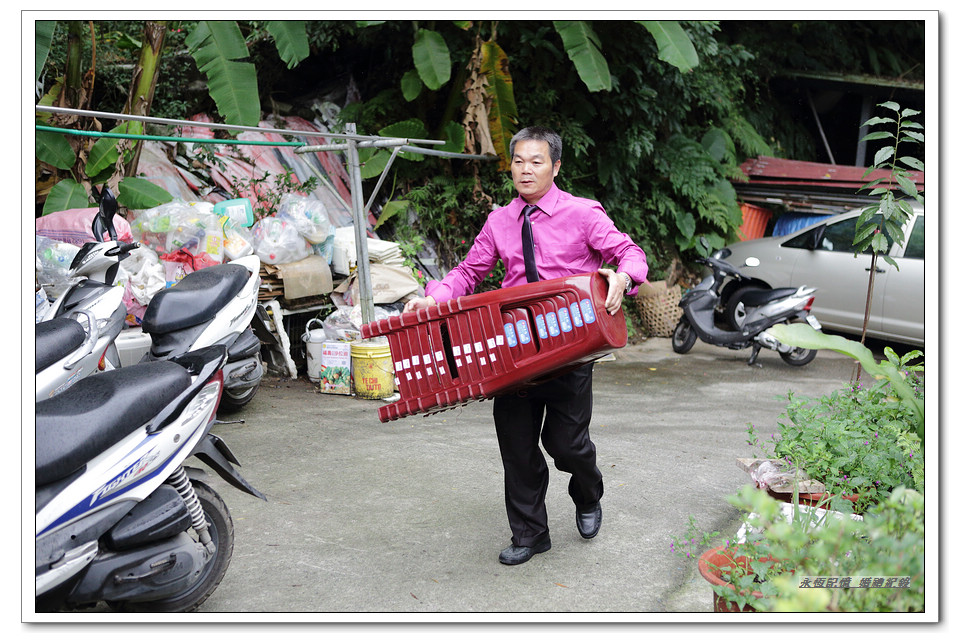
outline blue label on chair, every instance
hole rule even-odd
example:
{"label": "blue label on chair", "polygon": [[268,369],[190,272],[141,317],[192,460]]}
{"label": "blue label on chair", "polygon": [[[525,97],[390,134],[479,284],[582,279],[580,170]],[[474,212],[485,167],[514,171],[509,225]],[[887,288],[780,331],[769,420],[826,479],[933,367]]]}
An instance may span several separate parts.
{"label": "blue label on chair", "polygon": [[531,340],[531,336],[526,320],[518,320],[516,326],[518,337],[521,344],[528,344]]}
{"label": "blue label on chair", "polygon": [[548,336],[546,325],[544,320],[544,316],[542,314],[536,316],[535,320],[539,336],[545,340]]}
{"label": "blue label on chair", "polygon": [[570,310],[573,322],[576,327],[583,327],[583,320],[581,314],[580,309],[577,303],[573,302],[570,306]]}
{"label": "blue label on chair", "polygon": [[504,328],[504,330],[509,347],[516,347],[518,342],[516,333],[513,323],[507,323]]}
{"label": "blue label on chair", "polygon": [[546,319],[547,323],[547,328],[550,336],[555,337],[560,334],[560,330],[558,322],[556,313],[551,311],[547,313]]}
{"label": "blue label on chair", "polygon": [[593,323],[596,319],[592,304],[589,299],[585,299],[580,302],[580,305],[584,321],[588,324]]}
{"label": "blue label on chair", "polygon": [[563,332],[571,332],[573,328],[570,316],[570,311],[566,308],[561,308],[559,311],[559,319],[560,327]]}

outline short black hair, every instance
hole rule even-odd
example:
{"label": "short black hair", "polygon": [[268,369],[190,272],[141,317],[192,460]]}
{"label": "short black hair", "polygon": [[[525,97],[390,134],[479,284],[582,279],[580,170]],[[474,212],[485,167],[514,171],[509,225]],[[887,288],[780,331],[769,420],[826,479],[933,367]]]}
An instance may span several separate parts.
{"label": "short black hair", "polygon": [[535,140],[547,142],[549,150],[551,162],[553,164],[560,160],[562,152],[562,141],[559,135],[551,129],[543,127],[531,126],[520,130],[512,137],[509,148],[511,158],[513,157],[516,143],[525,140]]}

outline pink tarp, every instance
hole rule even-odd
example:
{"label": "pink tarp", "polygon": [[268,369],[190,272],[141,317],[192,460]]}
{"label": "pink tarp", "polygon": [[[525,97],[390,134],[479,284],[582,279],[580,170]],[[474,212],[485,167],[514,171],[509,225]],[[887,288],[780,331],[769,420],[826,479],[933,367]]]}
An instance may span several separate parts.
{"label": "pink tarp", "polygon": [[[173,144],[148,141],[144,143],[139,170],[141,175],[168,191],[173,197],[188,201],[218,202],[237,194],[250,199],[255,208],[264,201],[261,197],[263,190],[278,188],[274,178],[290,171],[300,183],[319,174],[322,178],[317,188],[309,195],[323,202],[334,225],[340,227],[352,225],[350,181],[341,156],[334,152],[296,153],[294,147],[216,145],[212,151],[218,163],[206,164],[202,170],[191,171],[171,161],[167,154],[173,149]],[[260,122],[260,126],[266,129],[282,129],[302,131],[309,134],[302,139],[307,145],[320,145],[328,142],[318,126],[298,116]],[[274,133],[244,131],[237,135],[237,140],[283,142],[288,138]],[[203,127],[184,126],[178,133],[185,138],[216,138],[216,131]],[[208,115],[198,114],[189,119],[198,122],[212,122]],[[190,161],[197,162],[200,158],[189,153],[200,143],[187,143]],[[368,232],[371,236],[375,219],[368,215]],[[210,184],[202,175],[209,176]]]}

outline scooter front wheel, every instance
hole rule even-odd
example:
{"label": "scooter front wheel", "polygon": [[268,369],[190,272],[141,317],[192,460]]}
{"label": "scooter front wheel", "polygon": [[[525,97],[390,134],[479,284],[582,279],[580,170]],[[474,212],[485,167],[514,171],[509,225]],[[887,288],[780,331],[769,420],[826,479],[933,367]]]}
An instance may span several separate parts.
{"label": "scooter front wheel", "polygon": [[697,334],[685,316],[682,316],[675,329],[672,338],[672,347],[674,351],[679,354],[684,354],[690,351],[697,339]]}
{"label": "scooter front wheel", "polygon": [[[232,557],[234,542],[234,526],[229,511],[220,496],[209,486],[196,480],[190,480],[204,513],[210,535],[216,546],[216,552],[209,560],[192,586],[177,596],[145,602],[110,603],[114,610],[127,612],[194,612],[217,588],[224,576]],[[196,537],[191,528],[190,535]]]}

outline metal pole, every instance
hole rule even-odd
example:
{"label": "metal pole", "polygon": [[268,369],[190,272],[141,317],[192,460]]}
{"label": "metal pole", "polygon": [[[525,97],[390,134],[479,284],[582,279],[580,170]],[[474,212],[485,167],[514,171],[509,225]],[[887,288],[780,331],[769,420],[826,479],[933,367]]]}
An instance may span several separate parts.
{"label": "metal pole", "polygon": [[[347,158],[351,181],[351,191],[356,250],[357,254],[357,271],[361,311],[361,319],[364,324],[369,323],[375,319],[369,264],[365,217],[359,159],[356,140],[347,138]],[[348,123],[345,128],[348,135],[356,135],[356,124]]]}

